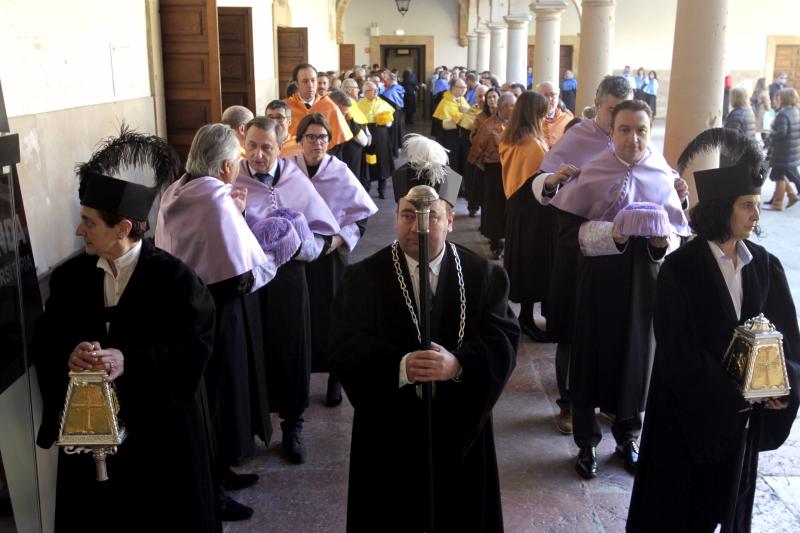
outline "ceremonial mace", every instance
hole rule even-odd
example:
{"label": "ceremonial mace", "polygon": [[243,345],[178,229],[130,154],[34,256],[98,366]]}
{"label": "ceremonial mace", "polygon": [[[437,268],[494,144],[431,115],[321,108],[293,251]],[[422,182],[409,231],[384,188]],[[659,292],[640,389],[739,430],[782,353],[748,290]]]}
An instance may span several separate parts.
{"label": "ceremonial mace", "polygon": [[[429,218],[431,206],[439,197],[435,189],[426,185],[419,185],[410,189],[404,198],[415,207],[417,224],[419,259],[419,325],[422,350],[431,350],[430,327],[429,253],[428,248]],[[426,448],[428,509],[426,533],[434,533],[434,487],[433,464],[432,429],[432,382],[422,382],[422,396],[424,408],[424,436]]]}

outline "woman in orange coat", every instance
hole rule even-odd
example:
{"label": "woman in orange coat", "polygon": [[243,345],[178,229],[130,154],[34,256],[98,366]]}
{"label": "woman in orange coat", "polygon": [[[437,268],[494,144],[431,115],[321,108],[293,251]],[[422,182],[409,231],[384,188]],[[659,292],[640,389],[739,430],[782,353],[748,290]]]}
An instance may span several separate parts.
{"label": "woman in orange coat", "polygon": [[540,172],[540,166],[548,147],[543,132],[543,121],[548,109],[547,99],[539,93],[528,91],[521,94],[514,107],[509,122],[502,135],[500,147],[504,192],[507,199],[506,210],[506,238],[504,264],[510,279],[510,300],[521,304],[519,320],[522,331],[538,343],[546,340],[546,334],[536,326],[533,319],[533,308],[536,301],[542,302],[542,313],[544,315],[551,268],[552,249],[555,241],[555,226],[553,216],[548,207],[543,206],[536,201],[529,182]]}

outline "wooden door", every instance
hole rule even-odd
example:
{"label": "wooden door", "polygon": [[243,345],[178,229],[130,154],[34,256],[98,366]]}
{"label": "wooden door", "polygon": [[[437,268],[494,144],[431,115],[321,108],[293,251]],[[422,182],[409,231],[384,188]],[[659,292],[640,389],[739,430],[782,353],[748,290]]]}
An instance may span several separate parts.
{"label": "wooden door", "polygon": [[535,45],[528,45],[527,61],[527,65],[529,68],[533,68],[534,64],[534,59]]}
{"label": "wooden door", "polygon": [[248,108],[255,113],[255,80],[254,75],[252,10],[248,7],[219,7],[218,12],[221,88],[221,101],[223,110],[232,105],[240,105]]}
{"label": "wooden door", "polygon": [[787,86],[793,87],[797,88],[800,80],[800,45],[776,45],[776,51],[774,69],[774,76],[777,76],[779,72],[785,72],[787,75]]}
{"label": "wooden door", "polygon": [[[559,54],[560,52],[559,63],[559,80],[551,80],[560,84],[566,70],[573,70],[573,45],[560,45]],[[535,45],[528,45],[528,67],[534,67],[534,55]],[[543,80],[535,80],[536,84]]]}
{"label": "wooden door", "polygon": [[573,70],[573,45],[561,45],[560,48],[559,73],[559,80],[556,80],[559,82],[564,79],[564,73],[568,70]]}
{"label": "wooden door", "polygon": [[279,97],[283,99],[288,84],[292,79],[292,71],[297,64],[308,62],[308,33],[307,28],[284,28],[278,27],[278,54],[279,76]]}
{"label": "wooden door", "polygon": [[197,129],[206,124],[219,121],[221,117],[221,96],[217,15],[216,0],[160,0],[160,14],[165,93],[165,106],[168,141],[175,147],[184,163]]}
{"label": "wooden door", "polygon": [[355,65],[355,44],[339,44],[339,70],[344,71],[352,69]]}

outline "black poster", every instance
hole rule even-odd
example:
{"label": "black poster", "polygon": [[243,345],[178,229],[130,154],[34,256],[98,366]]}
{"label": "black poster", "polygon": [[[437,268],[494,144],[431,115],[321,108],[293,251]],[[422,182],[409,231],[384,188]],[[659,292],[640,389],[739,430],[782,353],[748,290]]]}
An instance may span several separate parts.
{"label": "black poster", "polygon": [[26,355],[26,348],[30,342],[33,323],[42,312],[42,306],[36,270],[20,189],[16,165],[19,160],[19,142],[17,134],[11,134],[3,97],[2,88],[0,84],[0,393],[21,376],[32,363]]}

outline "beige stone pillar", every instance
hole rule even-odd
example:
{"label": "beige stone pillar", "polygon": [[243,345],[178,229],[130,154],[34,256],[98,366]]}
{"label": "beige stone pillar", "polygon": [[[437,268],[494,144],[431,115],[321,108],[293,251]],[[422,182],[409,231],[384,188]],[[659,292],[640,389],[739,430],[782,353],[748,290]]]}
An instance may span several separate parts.
{"label": "beige stone pillar", "polygon": [[527,53],[528,29],[531,18],[531,14],[518,14],[504,17],[504,19],[508,25],[507,68],[507,81],[514,83],[520,83],[524,86],[527,86]]}
{"label": "beige stone pillar", "polygon": [[475,32],[477,35],[477,66],[476,70],[480,72],[490,70],[490,34],[488,30],[484,29],[479,29]]}
{"label": "beige stone pillar", "polygon": [[477,68],[478,46],[478,34],[474,32],[469,32],[465,34],[467,38],[468,46],[468,51],[467,68],[470,70],[474,70]]}
{"label": "beige stone pillar", "polygon": [[[720,126],[721,122],[725,65],[725,47],[726,29],[730,0],[707,0],[700,2],[693,0],[678,0],[665,137],[664,154],[670,165],[675,166],[680,153],[695,136],[706,129]],[[718,167],[718,154],[697,157],[683,177],[689,183],[691,192],[690,200],[693,204],[697,199],[692,170]]]}
{"label": "beige stone pillar", "polygon": [[537,84],[546,81],[552,82],[558,86],[559,80],[561,17],[566,8],[565,2],[558,0],[531,2],[530,7],[535,15],[535,39],[534,62],[534,83]]}
{"label": "beige stone pillar", "polygon": [[582,4],[579,69],[578,76],[577,111],[588,105],[593,105],[597,86],[604,76],[612,73],[611,57],[613,48],[615,0],[584,0]]}
{"label": "beige stone pillar", "polygon": [[493,22],[488,25],[491,34],[490,43],[490,62],[489,69],[501,84],[507,81],[506,62],[507,58],[506,47],[506,32],[507,27],[504,22]]}

